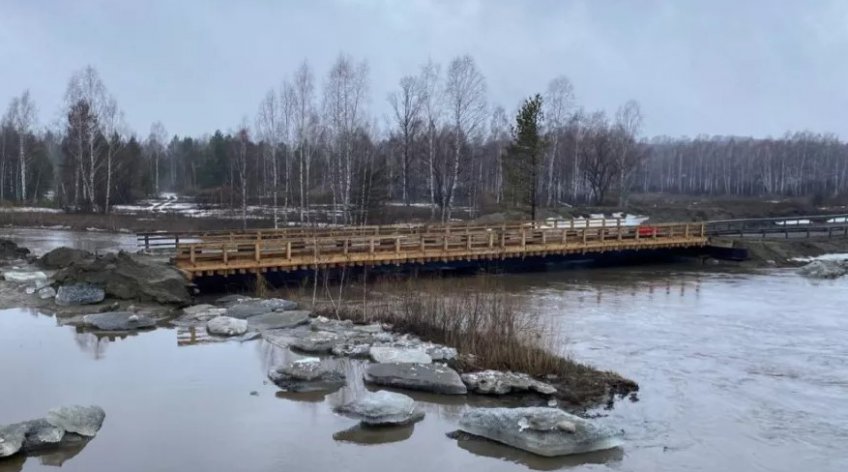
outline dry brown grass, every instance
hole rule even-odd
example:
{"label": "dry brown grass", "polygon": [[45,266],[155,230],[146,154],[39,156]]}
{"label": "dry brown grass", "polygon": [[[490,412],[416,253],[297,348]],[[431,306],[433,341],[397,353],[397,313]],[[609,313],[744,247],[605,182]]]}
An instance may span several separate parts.
{"label": "dry brown grass", "polygon": [[501,286],[484,276],[465,279],[437,280],[410,279],[392,283],[380,283],[360,292],[358,301],[354,303],[347,302],[334,306],[319,304],[317,311],[326,316],[334,316],[359,322],[379,322],[392,324],[394,331],[414,334],[426,340],[454,347],[461,353],[457,367],[461,372],[489,369],[524,372],[558,385],[562,399],[575,404],[591,403],[603,399],[607,392],[624,393],[639,389],[635,383],[612,372],[605,372],[571,360],[565,353],[565,344],[559,328],[551,318],[528,311],[517,296],[509,293]]}

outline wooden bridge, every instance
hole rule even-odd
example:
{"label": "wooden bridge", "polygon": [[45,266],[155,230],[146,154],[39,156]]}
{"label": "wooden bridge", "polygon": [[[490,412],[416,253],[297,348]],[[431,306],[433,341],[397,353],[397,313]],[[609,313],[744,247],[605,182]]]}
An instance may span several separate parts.
{"label": "wooden bridge", "polygon": [[[583,226],[573,221],[548,224],[512,223],[491,225],[461,224],[410,226],[381,226],[322,228],[292,228],[176,235],[174,264],[190,278],[195,278],[215,275],[258,274],[269,272],[386,265],[445,263],[460,261],[489,261],[576,254],[597,254],[614,251],[639,251],[660,249],[700,247],[707,244],[706,224],[690,223],[624,226],[620,220],[602,220],[598,225],[586,220]],[[151,235],[147,234],[145,243],[150,247]]]}

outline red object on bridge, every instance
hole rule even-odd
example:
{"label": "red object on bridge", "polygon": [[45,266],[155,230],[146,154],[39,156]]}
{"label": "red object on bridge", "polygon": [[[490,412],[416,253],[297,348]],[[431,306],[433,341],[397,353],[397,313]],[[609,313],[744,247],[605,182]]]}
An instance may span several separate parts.
{"label": "red object on bridge", "polygon": [[657,234],[657,228],[652,226],[639,226],[638,231],[638,233],[640,237],[647,236],[651,237]]}

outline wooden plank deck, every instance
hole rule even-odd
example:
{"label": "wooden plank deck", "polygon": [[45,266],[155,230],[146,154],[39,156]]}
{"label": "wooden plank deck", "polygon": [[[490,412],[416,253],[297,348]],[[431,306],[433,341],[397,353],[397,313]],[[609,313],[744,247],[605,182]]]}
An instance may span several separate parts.
{"label": "wooden plank deck", "polygon": [[349,228],[336,228],[326,231],[302,229],[282,233],[277,230],[228,233],[226,237],[200,236],[196,242],[178,242],[174,264],[191,278],[215,275],[226,275],[358,266],[417,264],[435,262],[500,260],[539,256],[600,253],[612,251],[694,247],[706,245],[707,240],[704,223],[690,223],[637,226],[622,226],[619,221],[615,226],[572,228],[533,227],[525,223],[455,227],[420,227],[399,230],[395,227]]}

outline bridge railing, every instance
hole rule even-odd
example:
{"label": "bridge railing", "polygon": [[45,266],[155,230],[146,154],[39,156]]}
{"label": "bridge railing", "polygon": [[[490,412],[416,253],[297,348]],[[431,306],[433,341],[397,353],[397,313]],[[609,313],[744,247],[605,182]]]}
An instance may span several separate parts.
{"label": "bridge railing", "polygon": [[459,231],[454,228],[444,228],[413,233],[324,235],[317,233],[310,236],[265,239],[261,237],[179,244],[175,260],[180,268],[190,271],[208,271],[273,267],[285,269],[340,265],[355,263],[398,263],[407,261],[486,257],[491,258],[541,254],[572,249],[612,250],[623,247],[657,247],[678,241],[691,244],[705,242],[705,226],[699,223],[623,226],[619,223],[615,226],[591,226],[580,228],[537,228],[530,226],[510,225],[490,226]]}
{"label": "bridge railing", "polygon": [[626,220],[619,218],[579,218],[575,219],[552,219],[534,222],[528,221],[512,221],[500,223],[483,223],[469,222],[412,224],[349,226],[305,226],[235,230],[189,231],[183,232],[137,232],[137,245],[147,250],[172,249],[181,244],[204,242],[231,242],[247,239],[251,240],[258,239],[264,240],[322,236],[330,237],[354,235],[371,236],[441,232],[471,232],[494,228],[504,230],[527,228],[570,229],[590,227],[617,227],[626,225]]}
{"label": "bridge railing", "polygon": [[717,220],[706,222],[706,233],[711,236],[738,236],[742,237],[754,235],[762,237],[773,234],[781,234],[788,238],[790,234],[802,233],[807,236],[816,235],[826,235],[831,236],[838,234],[848,235],[848,213],[836,214],[808,215],[799,216]]}

